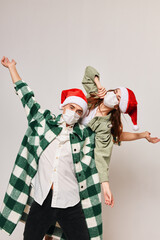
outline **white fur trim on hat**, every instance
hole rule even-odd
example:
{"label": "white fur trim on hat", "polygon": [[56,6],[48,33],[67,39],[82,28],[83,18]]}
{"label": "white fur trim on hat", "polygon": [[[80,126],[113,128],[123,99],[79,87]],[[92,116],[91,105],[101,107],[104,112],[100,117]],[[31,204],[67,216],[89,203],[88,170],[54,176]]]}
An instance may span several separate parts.
{"label": "white fur trim on hat", "polygon": [[124,87],[118,87],[121,91],[121,98],[119,106],[121,112],[125,113],[127,109],[128,103],[128,98],[129,98],[128,94],[128,90]]}
{"label": "white fur trim on hat", "polygon": [[87,109],[87,102],[83,99],[81,97],[75,96],[70,96],[69,98],[68,96],[62,104],[60,104],[60,108],[61,110],[63,105],[64,106],[70,103],[74,103],[80,106],[81,108],[82,106],[83,111],[83,115],[84,115]]}

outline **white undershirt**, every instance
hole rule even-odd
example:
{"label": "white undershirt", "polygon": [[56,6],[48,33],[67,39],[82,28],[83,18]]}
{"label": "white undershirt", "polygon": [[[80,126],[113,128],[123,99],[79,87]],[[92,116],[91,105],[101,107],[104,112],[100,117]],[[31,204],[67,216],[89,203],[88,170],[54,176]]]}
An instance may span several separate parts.
{"label": "white undershirt", "polygon": [[71,146],[69,138],[69,134],[73,131],[73,127],[71,126],[66,127],[66,123],[64,122],[61,116],[60,122],[60,126],[63,127],[62,131],[47,147],[42,153],[39,160],[38,169],[34,179],[32,179],[32,183],[34,186],[34,200],[41,205],[47,196],[53,182],[53,195],[51,205],[51,207],[65,208],[77,204],[80,200],[79,192],[79,188],[75,173],[74,166],[71,149]]}
{"label": "white undershirt", "polygon": [[87,115],[89,111],[90,110],[87,110],[84,116],[83,115],[83,119],[82,117],[79,122],[81,123],[79,124],[82,124],[86,126],[91,120],[95,117],[98,106],[97,107],[90,111],[89,115],[87,117]]}

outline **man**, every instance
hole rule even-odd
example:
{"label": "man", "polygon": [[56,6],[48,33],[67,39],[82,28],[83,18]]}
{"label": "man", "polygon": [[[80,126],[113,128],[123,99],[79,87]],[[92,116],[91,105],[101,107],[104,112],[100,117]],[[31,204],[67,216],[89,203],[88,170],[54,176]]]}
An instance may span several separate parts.
{"label": "man", "polygon": [[3,57],[1,61],[2,65],[8,68],[10,72],[16,93],[19,97],[26,112],[28,123],[28,127],[20,147],[13,169],[3,203],[0,216],[0,228],[10,235],[20,221],[26,222],[24,233],[24,240],[41,240],[48,231],[50,226],[55,226],[54,232],[52,236],[58,237],[58,239],[81,240],[89,239],[96,240],[102,239],[101,197],[100,192],[101,192],[99,178],[94,159],[94,134],[90,128],[80,125],[77,121],[84,115],[87,108],[87,101],[85,96],[80,89],[71,89],[62,91],[61,100],[61,106],[63,113],[57,116],[53,115],[49,109],[43,110],[40,105],[36,102],[33,91],[29,87],[20,77],[17,72],[14,59],[11,63],[8,58]]}

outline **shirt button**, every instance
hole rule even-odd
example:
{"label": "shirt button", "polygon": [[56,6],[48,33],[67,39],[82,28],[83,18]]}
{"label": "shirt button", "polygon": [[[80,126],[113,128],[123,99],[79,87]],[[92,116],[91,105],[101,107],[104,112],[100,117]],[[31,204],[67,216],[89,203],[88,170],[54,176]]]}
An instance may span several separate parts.
{"label": "shirt button", "polygon": [[83,186],[80,187],[83,188]]}
{"label": "shirt button", "polygon": [[58,157],[55,158],[58,159]]}
{"label": "shirt button", "polygon": [[53,170],[56,171],[56,168]]}
{"label": "shirt button", "polygon": [[73,150],[76,151],[76,149]]}

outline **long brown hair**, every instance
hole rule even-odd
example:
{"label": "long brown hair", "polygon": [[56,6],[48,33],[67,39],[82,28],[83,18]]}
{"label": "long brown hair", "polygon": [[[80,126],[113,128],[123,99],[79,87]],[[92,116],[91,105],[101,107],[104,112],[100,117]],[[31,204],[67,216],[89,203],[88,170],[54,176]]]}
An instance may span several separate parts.
{"label": "long brown hair", "polygon": [[[113,136],[114,142],[119,144],[120,142],[120,136],[122,132],[122,128],[123,128],[121,120],[121,113],[118,105],[117,108],[118,109],[114,109],[110,111],[111,115],[110,120],[112,125],[111,129],[111,133]],[[103,101],[103,99],[100,99],[97,95],[96,93],[90,93],[90,97],[87,98],[88,103],[88,107],[89,111],[88,114],[89,114],[91,110],[100,105]],[[107,91],[115,91],[111,89]]]}

